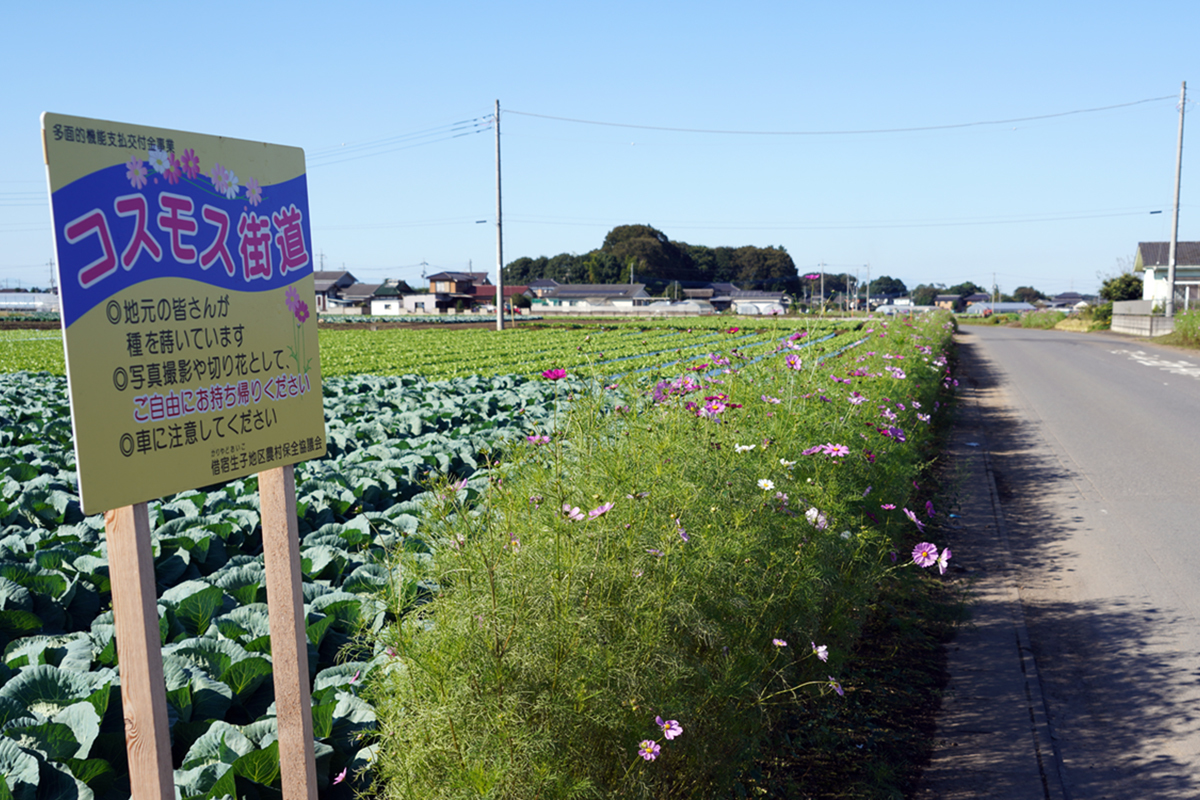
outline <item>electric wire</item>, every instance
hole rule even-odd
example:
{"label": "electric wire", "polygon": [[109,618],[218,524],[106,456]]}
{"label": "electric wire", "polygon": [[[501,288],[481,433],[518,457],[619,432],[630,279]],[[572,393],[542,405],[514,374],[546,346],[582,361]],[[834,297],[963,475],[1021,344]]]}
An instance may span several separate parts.
{"label": "electric wire", "polygon": [[704,129],[622,123],[572,118],[508,109],[504,113],[583,124],[636,129],[705,134],[765,136],[823,136],[903,133],[956,129],[1027,122],[1075,115],[1101,112],[1172,99],[1176,95],[1168,95],[1112,105],[1015,118],[937,125],[891,128],[867,129],[775,131]]}

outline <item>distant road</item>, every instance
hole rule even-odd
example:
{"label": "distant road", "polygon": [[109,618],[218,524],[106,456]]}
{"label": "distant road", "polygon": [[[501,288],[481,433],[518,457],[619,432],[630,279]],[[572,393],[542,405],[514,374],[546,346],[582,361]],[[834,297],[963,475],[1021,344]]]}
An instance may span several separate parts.
{"label": "distant road", "polygon": [[1110,334],[1079,334],[985,326],[963,326],[959,342],[982,406],[996,480],[1018,570],[1020,595],[1044,692],[1062,778],[1067,798],[1200,798],[1200,356]]}

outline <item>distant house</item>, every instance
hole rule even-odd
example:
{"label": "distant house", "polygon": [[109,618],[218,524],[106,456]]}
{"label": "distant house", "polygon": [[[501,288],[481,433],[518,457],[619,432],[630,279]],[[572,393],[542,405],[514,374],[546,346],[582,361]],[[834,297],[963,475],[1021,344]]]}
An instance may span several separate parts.
{"label": "distant house", "polygon": [[959,311],[962,307],[962,296],[955,294],[937,294],[934,299],[934,306],[953,311]]}
{"label": "distant house", "polygon": [[533,297],[541,297],[562,285],[555,280],[546,278],[542,278],[529,283],[528,287]]}
{"label": "distant house", "polygon": [[[1159,306],[1164,306],[1168,293],[1169,242],[1140,242],[1138,247],[1133,271],[1143,273],[1143,299],[1152,301]],[[1185,309],[1200,305],[1200,242],[1177,242],[1175,278],[1176,309]]]}
{"label": "distant house", "polygon": [[404,296],[415,293],[403,280],[388,279],[376,289],[369,302],[370,314],[376,316],[398,315],[404,313]]}
{"label": "distant house", "polygon": [[632,308],[646,305],[651,299],[643,284],[559,284],[534,299],[534,305],[540,311],[588,311],[609,308]]}
{"label": "distant house", "polygon": [[1087,296],[1074,292],[1065,292],[1051,298],[1045,302],[1045,307],[1050,309],[1071,310],[1086,307],[1092,303],[1096,298]]}
{"label": "distant house", "polygon": [[[497,286],[490,284],[474,286],[474,304],[495,307],[497,290]],[[529,286],[521,285],[502,285],[501,290],[505,305],[511,304],[515,297],[523,295],[527,297],[533,296]]]}
{"label": "distant house", "polygon": [[710,305],[714,311],[723,311],[729,309],[733,304],[733,293],[739,291],[734,284],[722,282],[711,282],[702,287],[696,288],[683,288],[684,296],[690,300],[703,301]]}
{"label": "distant house", "polygon": [[341,305],[341,291],[356,283],[357,279],[350,273],[346,271],[314,271],[314,285],[316,310],[320,313],[327,313],[333,308]]}
{"label": "distant house", "polygon": [[476,288],[480,286],[491,286],[486,273],[445,271],[429,276],[429,292],[416,303],[420,303],[422,311],[444,313],[449,310],[461,308],[468,309],[476,303],[477,296]]}
{"label": "distant house", "polygon": [[740,315],[781,315],[785,313],[790,300],[784,292],[770,292],[733,290],[730,295],[732,311]]}
{"label": "distant house", "polygon": [[990,302],[992,298],[988,293],[973,293],[961,298],[968,308],[977,303],[985,303]]}

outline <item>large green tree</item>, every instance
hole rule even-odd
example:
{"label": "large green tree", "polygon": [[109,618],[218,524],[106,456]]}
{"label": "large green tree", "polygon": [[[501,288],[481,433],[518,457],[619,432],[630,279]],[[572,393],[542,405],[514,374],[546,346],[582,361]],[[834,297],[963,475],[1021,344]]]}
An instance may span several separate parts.
{"label": "large green tree", "polygon": [[1018,301],[1032,304],[1039,300],[1045,300],[1048,298],[1043,293],[1030,286],[1022,286],[1017,288],[1012,292],[1012,296]]}
{"label": "large green tree", "polygon": [[1100,290],[1100,294],[1102,298],[1111,302],[1129,300],[1143,300],[1143,279],[1134,272],[1125,272],[1104,281]]}
{"label": "large green tree", "polygon": [[919,284],[910,294],[913,304],[916,305],[926,306],[933,305],[935,299],[938,294],[949,293],[942,284]]}
{"label": "large green tree", "polygon": [[990,294],[988,290],[970,281],[965,282],[952,286],[944,290],[943,294],[956,294],[962,297],[977,293]]}
{"label": "large green tree", "polygon": [[871,295],[888,295],[903,296],[909,291],[903,281],[889,276],[880,276],[870,282],[869,290]]}
{"label": "large green tree", "polygon": [[801,289],[794,261],[783,246],[710,247],[673,241],[661,231],[648,225],[621,225],[609,231],[600,248],[584,255],[562,254],[553,257],[517,258],[504,268],[505,282],[523,285],[539,278],[550,278],[561,282],[588,283],[623,283],[633,281],[650,285],[657,291],[672,281],[684,283],[735,282],[742,288],[797,292]]}

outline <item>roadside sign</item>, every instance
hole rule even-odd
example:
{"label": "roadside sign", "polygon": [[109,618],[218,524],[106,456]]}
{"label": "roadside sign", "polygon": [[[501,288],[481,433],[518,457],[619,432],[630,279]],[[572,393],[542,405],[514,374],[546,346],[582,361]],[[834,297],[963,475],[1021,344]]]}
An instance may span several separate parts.
{"label": "roadside sign", "polygon": [[59,276],[61,310],[82,507],[89,514],[321,457],[326,451],[304,154],[299,148],[48,113],[41,118]]}

